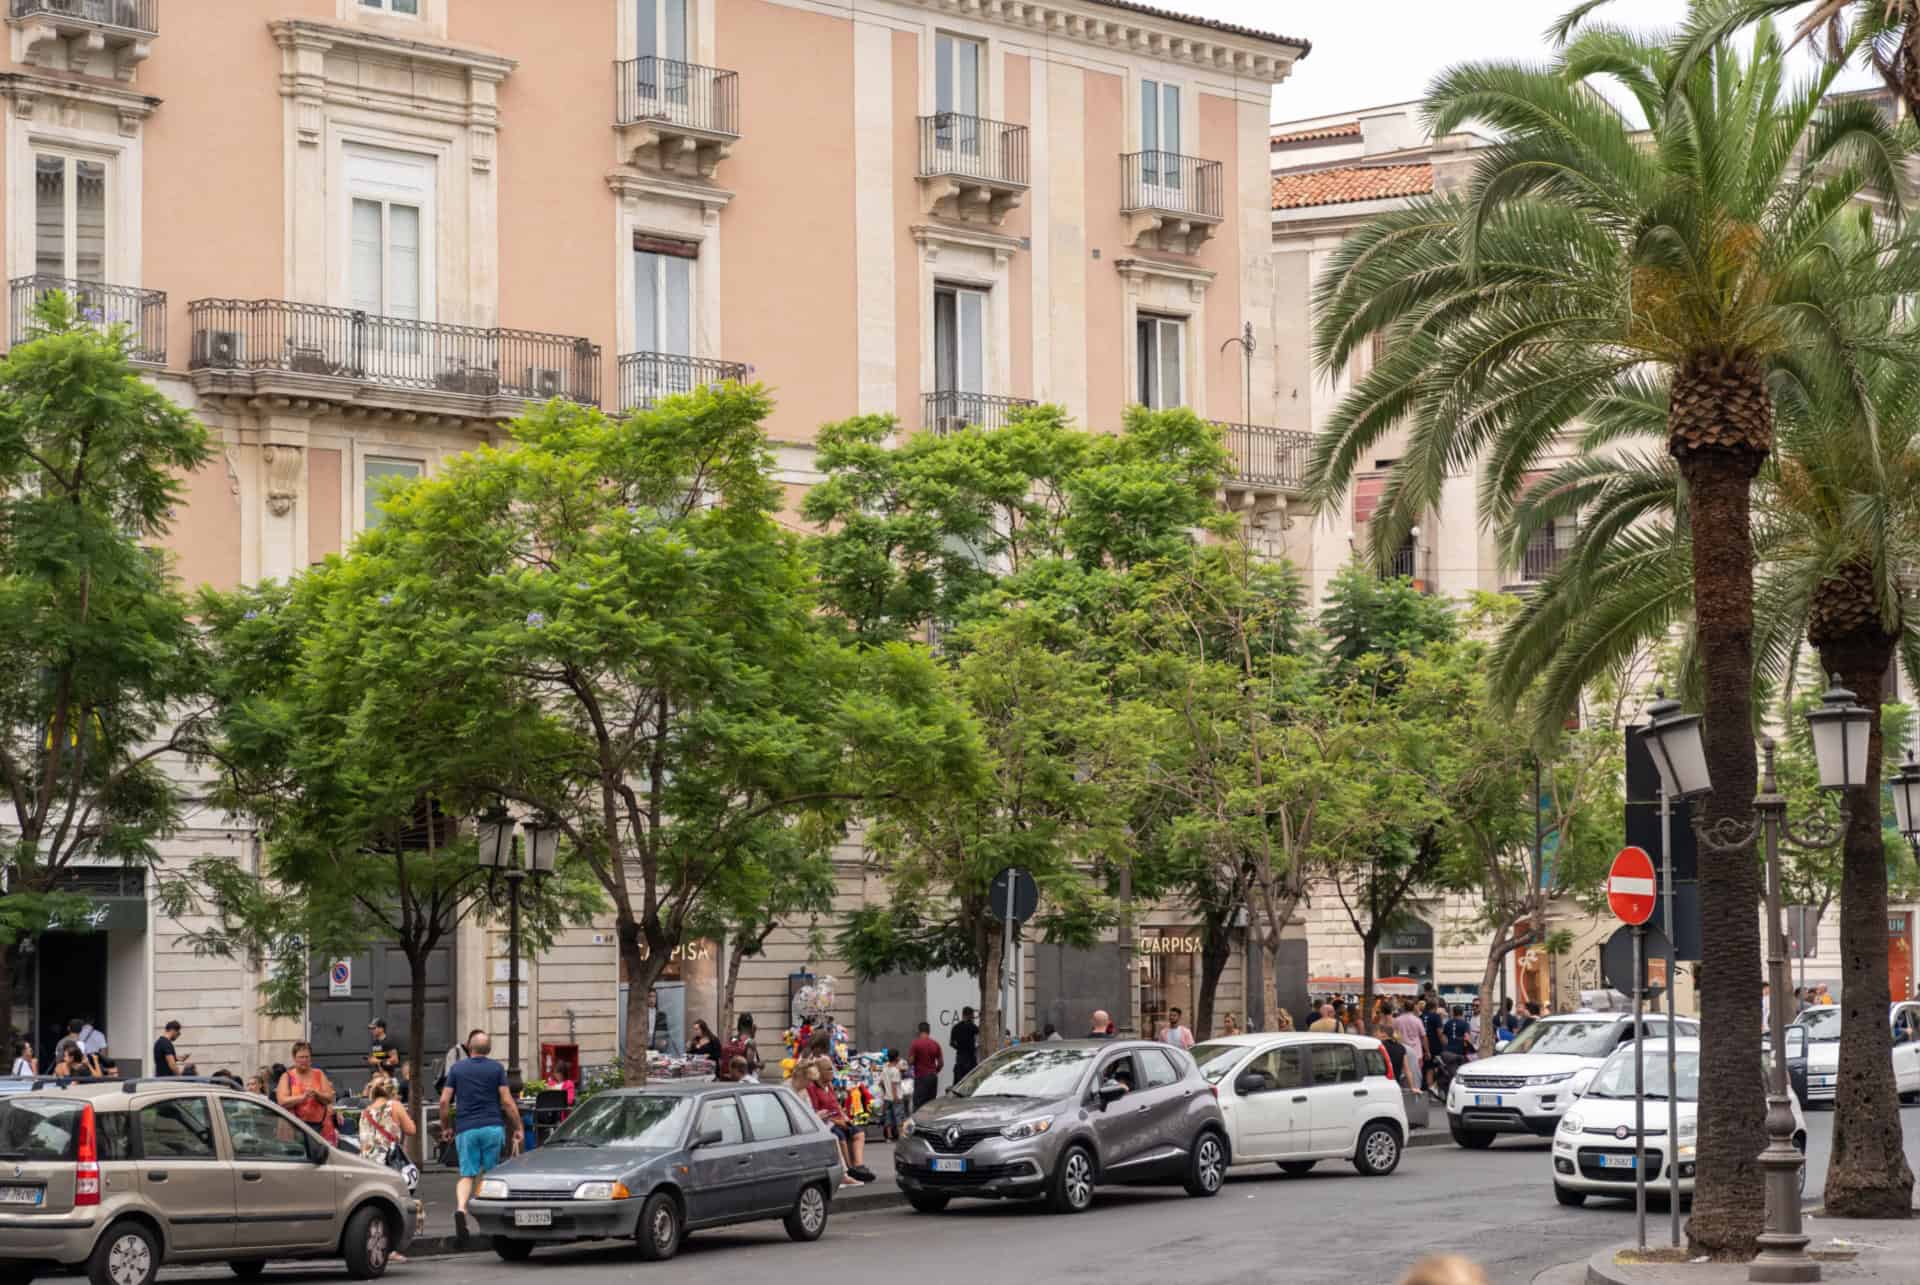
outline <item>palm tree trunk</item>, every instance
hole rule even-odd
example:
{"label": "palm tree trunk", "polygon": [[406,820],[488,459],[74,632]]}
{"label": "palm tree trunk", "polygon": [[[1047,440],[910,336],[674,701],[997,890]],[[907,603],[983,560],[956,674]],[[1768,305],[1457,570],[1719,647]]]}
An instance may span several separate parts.
{"label": "palm tree trunk", "polygon": [[[1750,486],[1771,445],[1771,405],[1758,363],[1708,358],[1677,369],[1669,398],[1670,448],[1688,485],[1696,625],[1705,683],[1703,739],[1713,790],[1705,799],[1705,821],[1750,824],[1758,781],[1752,710],[1753,550],[1750,522]],[[1764,1221],[1764,1191],[1757,1156],[1766,1144],[1764,1095],[1754,1062],[1762,964],[1759,927],[1760,877],[1751,844],[1729,852],[1700,851],[1698,871],[1702,919],[1701,1019],[1703,1100],[1700,1104],[1696,1194],[1688,1231],[1693,1250],[1721,1256],[1752,1256]]]}
{"label": "palm tree trunk", "polygon": [[[1882,629],[1869,577],[1863,603],[1854,595],[1864,626],[1837,640],[1815,638],[1824,667],[1855,692],[1858,702],[1873,712],[1867,755],[1868,786],[1849,791],[1849,823],[1844,841],[1842,885],[1842,1022],[1832,1148],[1824,1198],[1827,1212],[1834,1217],[1909,1218],[1914,1177],[1905,1157],[1900,1109],[1893,1073],[1889,1026],[1890,984],[1885,959],[1888,886],[1880,803],[1882,740],[1879,718],[1885,679],[1896,641]],[[1844,575],[1820,586],[1823,591],[1856,577]],[[1813,621],[1828,619],[1817,596]]]}

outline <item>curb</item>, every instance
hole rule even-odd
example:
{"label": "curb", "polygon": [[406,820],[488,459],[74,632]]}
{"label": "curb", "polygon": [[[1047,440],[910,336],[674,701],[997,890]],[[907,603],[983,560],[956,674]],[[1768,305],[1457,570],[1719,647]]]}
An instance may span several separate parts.
{"label": "curb", "polygon": [[1615,1246],[1596,1252],[1587,1259],[1585,1278],[1587,1285],[1628,1285],[1629,1278],[1623,1274],[1624,1270],[1613,1260],[1619,1247]]}

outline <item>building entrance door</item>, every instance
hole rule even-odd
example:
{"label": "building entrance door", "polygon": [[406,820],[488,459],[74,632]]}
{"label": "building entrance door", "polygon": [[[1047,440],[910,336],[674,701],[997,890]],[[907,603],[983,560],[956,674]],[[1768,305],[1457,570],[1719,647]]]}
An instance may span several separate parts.
{"label": "building entrance door", "polygon": [[108,934],[104,931],[87,933],[47,932],[35,944],[35,962],[38,991],[36,1010],[35,1049],[43,1071],[52,1069],[52,1053],[58,1041],[66,1035],[69,1019],[90,1020],[115,1040],[114,1048],[136,1049],[142,1032],[131,1030],[116,1033],[111,1014],[106,1012],[108,981]]}
{"label": "building entrance door", "polygon": [[[405,954],[396,947],[382,944],[351,958],[351,995],[337,998],[330,994],[328,971],[331,960],[317,956],[313,959],[309,995],[310,1033],[315,1065],[356,1093],[372,1075],[368,1059],[372,1041],[367,1026],[375,1017],[385,1019],[389,1038],[401,1047],[403,1062],[412,1061],[430,1089],[440,1059],[455,1040],[453,1013],[453,948],[450,942],[428,956],[425,1000],[424,1051],[407,1047],[411,1036],[410,971]],[[504,1035],[495,1033],[496,1057],[505,1055]],[[416,1102],[423,1090],[414,1086]]]}

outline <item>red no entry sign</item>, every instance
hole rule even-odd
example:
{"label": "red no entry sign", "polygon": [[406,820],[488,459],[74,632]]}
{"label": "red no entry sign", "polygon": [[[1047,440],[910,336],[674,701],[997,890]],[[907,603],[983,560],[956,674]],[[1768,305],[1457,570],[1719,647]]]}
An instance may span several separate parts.
{"label": "red no entry sign", "polygon": [[1649,855],[1639,846],[1627,846],[1619,852],[1611,867],[1607,884],[1609,905],[1616,916],[1626,924],[1636,926],[1645,924],[1652,915],[1656,904],[1655,870]]}

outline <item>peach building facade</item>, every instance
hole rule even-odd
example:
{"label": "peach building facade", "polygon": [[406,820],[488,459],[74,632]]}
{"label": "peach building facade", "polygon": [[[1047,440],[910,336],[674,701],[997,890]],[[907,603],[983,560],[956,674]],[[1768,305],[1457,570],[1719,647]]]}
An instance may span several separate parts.
{"label": "peach building facade", "polygon": [[[1307,42],[1178,16],[1121,0],[873,0],[853,10],[821,0],[577,0],[562,7],[501,0],[9,0],[0,84],[6,182],[0,188],[14,336],[36,292],[60,284],[107,319],[127,322],[152,381],[202,418],[218,442],[168,540],[184,581],[224,588],[293,574],[345,547],[372,521],[386,479],[430,475],[451,455],[493,441],[529,399],[570,398],[618,412],[712,379],[755,378],[772,389],[778,470],[793,494],[814,479],[810,442],[818,424],[866,411],[897,414],[904,430],[993,421],[1024,401],[1059,402],[1090,426],[1115,427],[1129,402],[1185,406],[1231,425],[1237,475],[1227,497],[1266,529],[1301,451],[1248,394],[1276,385],[1268,105]],[[38,979],[41,1024],[76,1006],[101,1017],[115,1051],[143,1057],[160,1022],[178,1017],[201,1070],[280,1058],[300,1024],[258,1018],[246,969],[193,956],[152,906],[121,918],[73,996]],[[577,930],[523,971],[526,1039],[577,1042],[586,1062],[606,1061],[617,1035],[618,977],[610,929]],[[493,930],[467,927],[434,981],[434,1031],[505,1026],[504,943]],[[384,1011],[404,1030],[379,951],[306,1027],[334,1044],[359,1045],[355,1024]],[[777,939],[742,982],[741,1006],[783,1007],[789,971],[838,972],[795,931]],[[174,860],[213,854],[258,864],[258,841],[230,818],[203,812],[166,846]],[[716,944],[684,961],[685,1012],[712,1018]],[[857,853],[847,853],[847,898],[864,897]]]}

